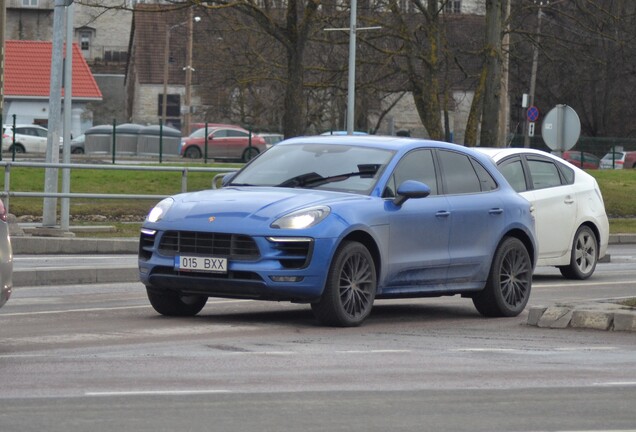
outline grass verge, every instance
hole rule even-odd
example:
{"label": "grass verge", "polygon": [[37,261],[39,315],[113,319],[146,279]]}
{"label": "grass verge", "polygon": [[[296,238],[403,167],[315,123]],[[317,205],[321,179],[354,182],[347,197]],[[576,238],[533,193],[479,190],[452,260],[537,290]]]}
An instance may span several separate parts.
{"label": "grass verge", "polygon": [[[71,171],[71,191],[79,193],[112,194],[136,194],[171,195],[181,192],[182,172],[142,171],[127,171],[75,169]],[[71,199],[70,212],[73,225],[82,224],[104,224],[116,226],[115,231],[110,233],[95,233],[90,236],[126,237],[138,235],[139,224],[158,200],[138,199],[81,199]],[[588,172],[596,178],[602,192],[607,213],[610,218],[610,233],[636,233],[636,170],[625,170],[592,170]],[[42,192],[44,183],[44,169],[12,166],[10,191],[31,192]],[[10,197],[10,211],[22,221],[39,221],[42,214],[43,198]],[[188,172],[187,191],[193,191],[210,188],[215,173],[204,173]],[[213,168],[239,168],[240,164],[218,164],[163,164],[154,166],[202,167]],[[121,223],[122,220],[140,222],[134,227],[127,223]],[[4,176],[0,176],[0,186],[4,187]],[[99,216],[100,223],[92,220],[95,215]],[[59,186],[62,182],[60,173]]]}

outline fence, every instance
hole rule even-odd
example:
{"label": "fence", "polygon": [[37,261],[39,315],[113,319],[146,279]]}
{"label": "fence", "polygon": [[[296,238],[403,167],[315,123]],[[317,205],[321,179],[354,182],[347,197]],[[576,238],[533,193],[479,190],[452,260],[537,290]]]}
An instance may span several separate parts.
{"label": "fence", "polygon": [[[76,198],[101,199],[152,199],[159,200],[165,198],[165,195],[140,194],[104,194],[60,192],[37,192],[11,191],[11,167],[41,168],[67,169],[70,171],[74,169],[108,170],[127,171],[148,171],[181,172],[181,192],[187,192],[188,172],[202,172],[217,173],[211,181],[211,188],[216,188],[220,177],[225,173],[236,171],[236,168],[202,167],[177,167],[155,166],[123,165],[113,165],[62,163],[22,162],[2,161],[0,166],[4,168],[4,188],[0,195],[8,214],[10,203],[10,197],[32,197],[69,199]],[[62,224],[62,229],[68,229],[68,216],[69,206],[62,206],[63,212],[61,216]],[[70,192],[70,182],[67,188]]]}
{"label": "fence", "polygon": [[[590,153],[600,158],[617,147],[621,147],[627,151],[636,151],[636,139],[632,138],[612,137],[580,137],[572,150]],[[550,152],[550,148],[545,144],[541,136],[535,136],[530,138],[530,147],[533,148]],[[523,147],[524,135],[514,135],[510,142],[510,147]]]}

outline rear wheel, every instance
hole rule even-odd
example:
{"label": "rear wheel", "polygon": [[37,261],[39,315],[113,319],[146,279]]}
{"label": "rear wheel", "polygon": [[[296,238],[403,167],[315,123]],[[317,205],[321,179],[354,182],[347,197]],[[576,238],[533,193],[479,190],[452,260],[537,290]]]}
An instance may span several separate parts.
{"label": "rear wheel", "polygon": [[201,151],[198,147],[194,146],[189,146],[185,151],[183,156],[187,158],[198,159],[202,157]]}
{"label": "rear wheel", "polygon": [[25,153],[25,149],[22,144],[14,144],[16,145],[11,145],[8,150],[9,152],[13,152],[15,146],[15,153]]}
{"label": "rear wheel", "polygon": [[244,151],[242,155],[242,160],[243,162],[247,162],[259,155],[259,151],[257,148],[253,147],[249,147],[244,150]]}
{"label": "rear wheel", "polygon": [[377,284],[376,273],[373,258],[365,246],[357,242],[344,242],[337,250],[330,267],[324,292],[320,301],[311,305],[315,316],[321,323],[332,326],[349,327],[360,325],[371,312],[375,296]]}
{"label": "rear wheel", "polygon": [[512,237],[507,237],[501,243],[495,253],[486,285],[483,291],[473,297],[473,302],[478,311],[484,316],[495,317],[508,317],[517,316],[525,307],[529,299],[532,280],[532,262],[526,247],[519,239]]}
{"label": "rear wheel", "polygon": [[597,240],[593,231],[587,226],[581,226],[577,231],[574,238],[571,252],[570,265],[559,267],[561,274],[568,279],[576,279],[581,280],[589,278],[594,272],[598,259],[598,253]]}
{"label": "rear wheel", "polygon": [[158,293],[147,288],[147,295],[153,308],[159,313],[166,316],[193,316],[200,312],[207,302],[207,297],[193,295],[183,296],[169,292]]}

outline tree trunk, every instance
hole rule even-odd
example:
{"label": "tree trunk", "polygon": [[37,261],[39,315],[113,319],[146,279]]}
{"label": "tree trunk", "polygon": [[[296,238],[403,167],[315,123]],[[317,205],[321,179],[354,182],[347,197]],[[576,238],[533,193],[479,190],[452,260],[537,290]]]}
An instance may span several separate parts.
{"label": "tree trunk", "polygon": [[482,146],[498,147],[504,145],[498,141],[499,119],[500,100],[501,94],[502,60],[502,0],[486,0],[486,62],[487,78],[485,84],[480,144]]}

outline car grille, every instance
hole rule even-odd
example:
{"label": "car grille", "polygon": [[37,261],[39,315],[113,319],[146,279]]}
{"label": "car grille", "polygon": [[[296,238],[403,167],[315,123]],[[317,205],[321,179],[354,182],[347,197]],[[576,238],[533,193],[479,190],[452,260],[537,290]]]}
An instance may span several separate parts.
{"label": "car grille", "polygon": [[243,235],[219,233],[176,231],[167,231],[162,235],[158,249],[160,254],[167,256],[174,256],[178,254],[193,254],[211,256],[220,256],[227,257],[234,260],[252,260],[260,258],[259,250],[255,242],[251,237]]}

